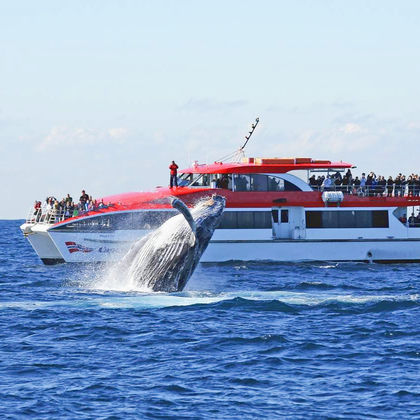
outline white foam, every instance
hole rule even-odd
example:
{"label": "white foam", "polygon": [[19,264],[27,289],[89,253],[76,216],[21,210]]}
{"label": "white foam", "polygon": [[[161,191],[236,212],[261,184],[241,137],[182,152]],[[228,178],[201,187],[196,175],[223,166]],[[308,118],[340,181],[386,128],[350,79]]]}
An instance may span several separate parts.
{"label": "white foam", "polygon": [[88,310],[101,308],[108,309],[140,309],[198,305],[207,305],[239,298],[256,301],[276,301],[291,305],[314,306],[331,302],[359,304],[372,303],[383,301],[408,301],[419,302],[419,294],[403,295],[363,295],[357,296],[346,294],[314,294],[279,291],[250,291],[219,293],[205,292],[163,293],[137,293],[126,296],[109,296],[102,294],[83,296],[83,299],[48,301],[12,301],[0,303],[0,310],[13,309],[29,310],[50,309],[58,307],[75,307]]}

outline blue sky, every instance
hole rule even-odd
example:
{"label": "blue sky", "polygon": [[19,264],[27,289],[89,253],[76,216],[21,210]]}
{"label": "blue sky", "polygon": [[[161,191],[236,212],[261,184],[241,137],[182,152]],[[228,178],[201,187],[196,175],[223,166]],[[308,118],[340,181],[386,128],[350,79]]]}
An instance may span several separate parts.
{"label": "blue sky", "polygon": [[212,161],[238,148],[251,122],[259,115],[261,122],[247,151],[249,156],[308,156],[353,162],[359,169],[385,175],[397,172],[420,173],[420,1],[211,1],[40,1],[18,1],[1,3],[0,22],[0,192],[2,199],[0,218],[23,218],[34,201],[52,194],[60,198],[68,192],[77,198],[82,188],[94,196],[149,189],[168,182],[168,164],[174,158],[182,167],[194,160]]}

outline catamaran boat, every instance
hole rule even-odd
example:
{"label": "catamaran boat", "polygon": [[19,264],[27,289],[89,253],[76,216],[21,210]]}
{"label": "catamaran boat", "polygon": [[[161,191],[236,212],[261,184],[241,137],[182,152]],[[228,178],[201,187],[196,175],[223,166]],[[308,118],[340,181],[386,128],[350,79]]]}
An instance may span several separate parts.
{"label": "catamaran boat", "polygon": [[420,196],[409,194],[390,196],[369,192],[368,188],[319,188],[304,180],[314,173],[337,174],[354,167],[351,163],[306,158],[243,158],[239,161],[204,164],[195,163],[190,167],[180,171],[179,186],[174,188],[158,187],[150,192],[133,192],[103,197],[104,206],[69,217],[62,213],[43,210],[34,213],[33,208],[21,229],[44,264],[64,262],[104,262],[120,258],[134,242],[177,213],[170,205],[170,197],[178,197],[191,207],[201,199],[217,194],[226,197],[226,208],[221,222],[200,262],[224,262],[233,260],[302,261],[338,261],[409,262],[420,261],[420,226],[409,222],[407,215],[420,205]]}

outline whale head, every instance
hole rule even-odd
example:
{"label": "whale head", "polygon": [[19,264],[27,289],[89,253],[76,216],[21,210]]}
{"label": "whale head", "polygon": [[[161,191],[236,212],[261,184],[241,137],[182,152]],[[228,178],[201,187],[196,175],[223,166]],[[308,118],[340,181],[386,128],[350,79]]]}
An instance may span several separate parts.
{"label": "whale head", "polygon": [[201,253],[203,253],[209,242],[215,230],[221,222],[221,218],[225,207],[226,201],[224,197],[214,194],[211,198],[203,200],[197,203],[193,210],[191,211],[196,227],[196,237],[198,240]]}

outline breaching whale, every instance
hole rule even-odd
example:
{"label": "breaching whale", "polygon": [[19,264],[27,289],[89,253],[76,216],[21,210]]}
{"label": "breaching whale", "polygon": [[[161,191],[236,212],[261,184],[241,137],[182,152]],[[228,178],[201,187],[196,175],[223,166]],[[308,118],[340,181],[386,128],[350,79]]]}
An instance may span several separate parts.
{"label": "breaching whale", "polygon": [[137,287],[157,291],[171,292],[182,291],[195,269],[212,236],[214,231],[220,222],[225,205],[225,198],[214,194],[211,198],[199,202],[191,211],[180,199],[174,198],[170,204],[181,213],[169,219],[157,229],[134,244],[123,258],[119,265],[130,279],[131,284],[136,284]]}

